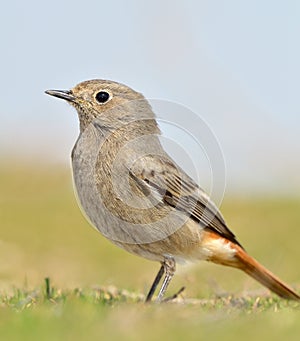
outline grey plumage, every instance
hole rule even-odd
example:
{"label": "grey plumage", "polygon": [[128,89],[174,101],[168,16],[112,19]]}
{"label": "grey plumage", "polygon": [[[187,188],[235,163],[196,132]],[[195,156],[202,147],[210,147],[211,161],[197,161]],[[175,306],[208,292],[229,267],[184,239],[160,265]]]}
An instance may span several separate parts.
{"label": "grey plumage", "polygon": [[218,209],[206,194],[169,156],[164,150],[159,140],[160,132],[150,105],[142,95],[126,86],[115,82],[100,80],[91,80],[79,84],[69,91],[47,90],[48,94],[65,99],[76,108],[80,122],[80,134],[72,152],[72,164],[74,181],[79,201],[87,217],[93,226],[116,245],[130,252],[152,260],[161,262],[162,267],[147,297],[150,300],[164,271],[165,278],[157,299],[161,300],[176,268],[176,263],[188,260],[206,260],[221,264],[240,268],[281,296],[288,298],[299,299],[298,295],[290,288],[277,279],[245,253],[243,249],[227,226],[224,219]]}

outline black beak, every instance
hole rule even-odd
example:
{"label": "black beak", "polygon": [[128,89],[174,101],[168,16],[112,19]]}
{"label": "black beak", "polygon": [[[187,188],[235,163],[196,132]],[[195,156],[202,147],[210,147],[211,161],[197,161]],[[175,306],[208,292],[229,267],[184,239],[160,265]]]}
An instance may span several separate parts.
{"label": "black beak", "polygon": [[57,97],[71,102],[75,101],[75,97],[70,90],[46,90],[45,93],[49,95]]}

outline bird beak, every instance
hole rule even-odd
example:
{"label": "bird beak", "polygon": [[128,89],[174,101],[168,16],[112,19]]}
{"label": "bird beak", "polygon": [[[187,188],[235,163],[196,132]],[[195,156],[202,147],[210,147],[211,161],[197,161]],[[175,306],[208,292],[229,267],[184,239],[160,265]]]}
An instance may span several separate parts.
{"label": "bird beak", "polygon": [[46,90],[45,93],[49,95],[63,99],[71,102],[75,101],[75,97],[70,90]]}

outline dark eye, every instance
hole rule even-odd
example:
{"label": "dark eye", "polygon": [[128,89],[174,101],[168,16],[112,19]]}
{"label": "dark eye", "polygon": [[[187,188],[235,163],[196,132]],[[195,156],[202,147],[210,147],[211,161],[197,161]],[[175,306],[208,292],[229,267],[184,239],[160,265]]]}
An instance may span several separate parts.
{"label": "dark eye", "polygon": [[98,102],[100,103],[104,103],[108,101],[110,97],[110,94],[109,93],[104,91],[101,91],[97,93],[95,97]]}

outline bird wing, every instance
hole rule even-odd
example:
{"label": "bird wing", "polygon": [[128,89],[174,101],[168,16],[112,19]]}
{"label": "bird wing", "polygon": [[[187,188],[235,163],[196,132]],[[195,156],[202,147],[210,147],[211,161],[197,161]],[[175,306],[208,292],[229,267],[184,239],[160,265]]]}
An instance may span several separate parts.
{"label": "bird wing", "polygon": [[160,197],[160,201],[171,206],[187,215],[205,228],[213,231],[235,243],[240,245],[236,239],[234,234],[228,228],[223,217],[217,207],[210,199],[208,195],[179,167],[169,159],[153,155],[148,155],[143,158],[140,158],[129,171],[131,177],[142,190],[146,193],[150,190]]}

